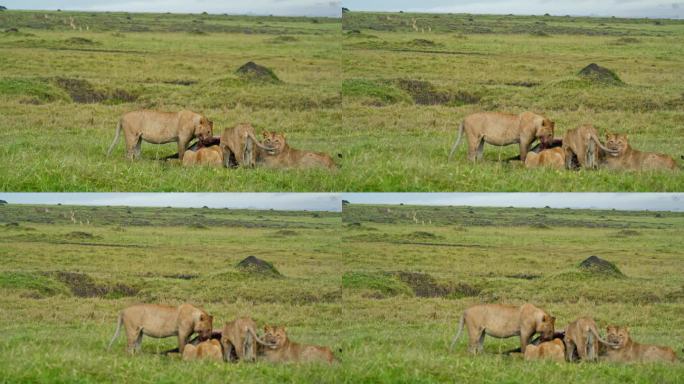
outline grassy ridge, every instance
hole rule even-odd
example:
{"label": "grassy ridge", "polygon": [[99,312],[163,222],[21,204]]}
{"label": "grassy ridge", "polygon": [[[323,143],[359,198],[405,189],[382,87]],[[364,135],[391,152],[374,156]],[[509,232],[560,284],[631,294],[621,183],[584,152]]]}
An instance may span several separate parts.
{"label": "grassy ridge", "polygon": [[[126,111],[142,108],[165,110],[190,109],[204,114],[214,121],[216,134],[240,122],[251,122],[259,133],[264,130],[285,131],[292,146],[336,154],[344,151],[340,134],[339,19],[327,19],[147,14],[124,14],[47,12],[48,20],[40,12],[0,12],[0,24],[17,28],[19,32],[0,32],[2,50],[0,84],[1,139],[6,149],[1,156],[3,161],[15,165],[2,171],[0,189],[15,191],[239,191],[343,190],[345,185],[334,175],[320,171],[300,172],[296,171],[184,169],[177,163],[158,160],[177,151],[174,144],[159,145],[143,144],[142,161],[131,163],[124,160],[124,144],[120,142],[111,158],[104,157],[119,117]],[[282,80],[277,84],[251,82],[243,79],[234,72],[249,60],[268,67]],[[63,22],[73,17],[77,26],[75,30]]]}
{"label": "grassy ridge", "polygon": [[[455,139],[459,123],[466,114],[484,110],[506,111],[516,113],[528,110],[544,114],[556,121],[556,136],[583,123],[593,123],[602,135],[607,132],[624,132],[629,134],[631,144],[638,149],[665,153],[675,158],[681,166],[683,88],[677,79],[682,68],[684,24],[676,20],[665,21],[587,18],[400,14],[349,12],[343,16],[343,105],[344,127],[357,133],[348,144],[365,165],[357,173],[360,189],[393,191],[680,191],[684,182],[682,173],[658,172],[651,173],[526,170],[518,163],[505,163],[500,160],[519,154],[517,146],[499,147],[485,146],[485,162],[474,166],[465,159],[465,144],[461,143],[453,163],[446,162],[448,152]],[[614,70],[625,84],[614,85],[583,78],[577,73],[592,61]]]}
{"label": "grassy ridge", "polygon": [[[0,311],[0,328],[6,336],[0,344],[0,350],[6,357],[0,364],[4,382],[45,382],[68,381],[91,382],[114,381],[139,382],[179,381],[188,377],[209,381],[219,381],[228,377],[241,382],[319,381],[333,383],[343,366],[247,364],[189,364],[155,354],[176,345],[175,339],[143,339],[143,355],[131,358],[124,353],[124,337],[120,338],[109,353],[104,349],[113,334],[117,312],[127,305],[138,302],[177,304],[188,301],[203,307],[216,317],[217,326],[239,315],[250,315],[259,323],[286,324],[294,340],[331,346],[335,351],[343,344],[337,330],[341,312],[340,259],[335,253],[339,246],[339,214],[323,212],[289,212],[241,210],[46,206],[9,206],[0,209],[0,255],[3,261],[0,271],[0,308],[12,309]],[[284,277],[260,276],[241,271],[234,266],[250,254],[271,262]]]}
{"label": "grassy ridge", "polygon": [[[505,356],[498,353],[519,346],[519,340],[485,338],[485,356],[468,356],[463,336],[453,353],[447,353],[447,346],[454,334],[462,311],[469,305],[485,302],[518,303],[533,302],[556,316],[558,329],[581,315],[593,315],[603,333],[608,323],[627,324],[637,341],[671,346],[681,356],[684,305],[681,252],[684,215],[675,213],[460,207],[376,206],[350,204],[344,207],[343,216],[346,271],[342,279],[345,311],[354,319],[342,332],[350,337],[345,348],[345,359],[351,364],[350,377],[371,382],[531,382],[561,383],[572,377],[574,382],[677,382],[684,372],[684,365],[641,364],[631,365],[602,363],[585,364],[525,363],[519,356]],[[594,254],[615,263],[626,277],[607,276],[578,269],[579,262]]]}

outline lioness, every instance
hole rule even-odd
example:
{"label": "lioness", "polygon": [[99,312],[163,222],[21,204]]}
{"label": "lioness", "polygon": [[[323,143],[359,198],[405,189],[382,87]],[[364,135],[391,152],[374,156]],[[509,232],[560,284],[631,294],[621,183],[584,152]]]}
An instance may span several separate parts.
{"label": "lioness", "polygon": [[662,154],[650,152],[643,152],[632,148],[629,144],[627,135],[623,134],[606,134],[606,146],[613,151],[604,160],[602,165],[609,169],[626,170],[662,170],[660,169],[674,170],[678,169],[676,162],[672,157]]}
{"label": "lioness", "polygon": [[468,142],[468,159],[473,161],[482,159],[484,142],[498,146],[503,146],[518,143],[520,147],[520,161],[525,162],[530,144],[537,138],[544,144],[553,140],[554,122],[543,116],[530,112],[524,112],[518,115],[495,112],[482,112],[466,116],[460,125],[456,142],[452,146],[449,156],[450,161],[460,142],[464,131]]}
{"label": "lioness", "polygon": [[474,305],[466,309],[460,319],[458,330],[450,346],[451,351],[462,332],[464,323],[468,329],[469,339],[469,352],[476,354],[483,351],[483,345],[485,334],[498,338],[505,338],[520,335],[521,351],[525,351],[530,339],[535,333],[540,332],[543,342],[553,339],[555,318],[549,315],[543,310],[531,304],[527,303],[520,306],[493,304]]}
{"label": "lioness", "polygon": [[119,335],[122,323],[125,327],[127,339],[127,349],[130,354],[140,350],[143,335],[158,338],[177,336],[179,343],[179,351],[182,355],[189,336],[195,332],[199,334],[201,338],[206,339],[211,336],[213,318],[204,311],[189,304],[183,304],[177,307],[151,304],[138,304],[126,308],[120,312],[115,333],[109,344],[108,350]]}
{"label": "lioness", "polygon": [[324,153],[299,150],[289,147],[284,134],[265,131],[263,134],[263,144],[271,149],[263,150],[260,149],[257,159],[257,164],[264,167],[271,168],[296,168],[305,169],[318,167],[332,169],[336,169],[337,166],[329,155]]}
{"label": "lioness", "polygon": [[223,347],[225,361],[232,361],[234,352],[238,360],[248,361],[252,361],[256,360],[257,350],[255,342],[265,346],[271,346],[271,343],[266,343],[256,335],[256,324],[250,317],[243,317],[230,322],[226,323],[222,331],[221,343]]}
{"label": "lioness", "polygon": [[573,168],[573,155],[577,157],[580,167],[585,168],[593,169],[598,167],[601,156],[597,147],[607,153],[615,152],[604,146],[598,138],[596,129],[591,124],[586,124],[568,131],[564,134],[562,147],[565,153],[565,166],[568,170]]}
{"label": "lioness", "polygon": [[191,344],[186,345],[182,354],[182,359],[186,361],[192,360],[205,359],[220,362],[223,360],[222,348],[220,342],[214,339],[204,341],[195,346]]}
{"label": "lioness", "polygon": [[220,145],[223,151],[224,166],[228,168],[235,166],[244,166],[251,167],[255,166],[257,154],[255,146],[267,151],[272,149],[263,145],[255,136],[254,128],[249,123],[241,123],[232,128],[225,129],[221,136]]}
{"label": "lioness", "polygon": [[599,336],[595,321],[589,317],[581,317],[572,322],[566,327],[564,339],[566,355],[567,361],[573,361],[575,356],[575,350],[581,360],[594,361],[598,359],[599,349],[599,341],[605,345],[611,345],[610,343]]}
{"label": "lioness", "polygon": [[184,156],[182,162],[183,166],[205,165],[221,167],[224,162],[224,151],[217,145],[213,146],[200,148],[196,151],[187,151]]}
{"label": "lioness", "polygon": [[120,119],[117,126],[115,137],[108,150],[109,156],[120,137],[121,130],[123,130],[126,144],[127,157],[131,159],[140,157],[142,139],[148,143],[161,144],[172,142],[178,142],[178,157],[182,161],[188,143],[195,137],[202,140],[212,137],[213,122],[200,114],[185,110],[178,112],[162,112],[147,110],[127,112]]}
{"label": "lioness", "polygon": [[528,153],[524,163],[526,168],[547,167],[558,169],[565,169],[565,154],[562,148],[558,147],[546,149],[538,153],[532,152]]}
{"label": "lioness", "polygon": [[563,342],[561,339],[556,338],[551,341],[543,342],[537,346],[531,344],[526,347],[524,355],[524,359],[527,361],[533,360],[546,359],[552,360],[558,362],[565,362],[565,350]]}
{"label": "lioness", "polygon": [[655,362],[659,361],[676,362],[676,357],[675,353],[672,348],[653,345],[640,344],[632,340],[627,327],[608,325],[606,340],[611,343],[606,353],[605,360],[616,362]]}
{"label": "lioness", "polygon": [[264,348],[261,358],[266,361],[273,362],[314,362],[318,361],[332,363],[336,361],[332,352],[329,347],[310,345],[305,345],[290,341],[287,335],[285,327],[279,326],[274,327],[270,326],[264,326],[264,341],[273,345]]}

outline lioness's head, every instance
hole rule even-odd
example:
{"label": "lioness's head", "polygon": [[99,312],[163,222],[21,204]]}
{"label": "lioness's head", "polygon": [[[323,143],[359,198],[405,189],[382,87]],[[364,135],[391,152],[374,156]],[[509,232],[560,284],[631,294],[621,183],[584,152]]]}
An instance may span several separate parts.
{"label": "lioness's head", "polygon": [[207,140],[213,137],[213,121],[208,120],[205,116],[201,116],[196,119],[195,123],[194,132],[195,136],[201,141]]}
{"label": "lioness's head", "polygon": [[198,320],[195,324],[194,331],[197,332],[202,340],[206,340],[210,338],[212,334],[213,328],[213,317],[205,313],[201,313]]}
{"label": "lioness's head", "polygon": [[619,349],[624,347],[628,342],[630,337],[629,332],[629,328],[627,327],[612,325],[608,325],[606,330],[607,332],[606,340],[610,343],[609,347],[615,349]]}
{"label": "lioness's head", "polygon": [[287,337],[286,328],[283,326],[273,326],[265,325],[264,328],[264,336],[263,338],[266,343],[271,344],[269,347],[275,349],[282,347],[287,341]]}
{"label": "lioness's head", "polygon": [[554,138],[554,132],[555,124],[556,123],[545,117],[541,121],[541,122],[537,128],[536,133],[536,137],[538,137],[543,145],[545,145],[552,142]]}
{"label": "lioness's head", "polygon": [[276,155],[282,152],[286,145],[286,139],[284,134],[275,132],[264,131],[262,144],[266,147],[271,148],[266,152],[270,155]]}
{"label": "lioness's head", "polygon": [[553,340],[554,336],[555,326],[555,317],[551,316],[547,314],[543,314],[541,320],[537,326],[537,332],[539,332],[543,341],[549,341]]}
{"label": "lioness's head", "polygon": [[616,157],[618,157],[624,154],[628,147],[628,139],[627,135],[623,134],[610,134],[610,133],[606,135],[606,147],[614,152],[608,152],[609,155]]}

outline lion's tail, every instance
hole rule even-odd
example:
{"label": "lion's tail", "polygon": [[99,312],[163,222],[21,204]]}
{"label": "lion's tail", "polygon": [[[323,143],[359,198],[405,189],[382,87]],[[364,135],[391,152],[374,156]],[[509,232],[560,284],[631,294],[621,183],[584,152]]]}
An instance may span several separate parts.
{"label": "lion's tail", "polygon": [[462,121],[459,127],[457,139],[453,145],[449,154],[448,161],[452,161],[451,160],[457,148],[460,143],[464,129],[464,121]]}
{"label": "lion's tail", "polygon": [[117,323],[117,327],[115,333],[108,346],[107,349],[109,351],[112,345],[116,339],[119,335],[120,331],[123,321],[123,313],[120,313],[118,317]]}
{"label": "lion's tail", "polygon": [[113,149],[117,143],[120,137],[120,135],[122,128],[122,122],[123,121],[119,120],[116,130],[114,139],[108,150],[107,155],[108,156],[110,156]]}
{"label": "lion's tail", "polygon": [[459,326],[456,334],[452,340],[452,341],[449,348],[449,352],[453,351],[453,349],[456,343],[462,332],[465,320],[465,314],[463,314],[460,319],[459,322]]}

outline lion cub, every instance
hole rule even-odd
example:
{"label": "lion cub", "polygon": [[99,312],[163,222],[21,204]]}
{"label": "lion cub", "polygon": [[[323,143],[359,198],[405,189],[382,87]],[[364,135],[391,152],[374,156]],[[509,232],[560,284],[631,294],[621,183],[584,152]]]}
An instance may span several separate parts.
{"label": "lion cub", "polygon": [[608,153],[608,156],[604,159],[603,164],[606,168],[621,170],[677,170],[677,165],[674,159],[669,156],[662,154],[650,152],[643,152],[632,148],[629,144],[627,135],[623,134],[606,134],[606,146],[615,152]]}
{"label": "lion cub", "polygon": [[543,342],[537,346],[531,344],[526,347],[524,355],[524,359],[527,361],[534,360],[549,359],[558,362],[565,362],[565,349],[562,339],[556,338],[551,341]]}
{"label": "lion cub", "polygon": [[274,362],[318,362],[316,361],[331,363],[335,362],[335,358],[332,352],[328,347],[311,345],[305,345],[290,341],[287,335],[285,326],[264,326],[264,339],[266,343],[273,344],[263,349],[262,357],[265,361]]}
{"label": "lion cub", "polygon": [[294,149],[288,145],[284,134],[265,131],[263,134],[263,145],[271,149],[265,150],[260,149],[257,163],[262,166],[269,168],[297,168],[301,169],[320,168],[336,169],[337,166],[329,155],[319,152],[314,152]]}
{"label": "lion cub", "polygon": [[206,165],[219,167],[223,166],[223,150],[219,146],[215,145],[213,146],[200,148],[196,151],[186,151],[182,161],[183,166]]}
{"label": "lion cub", "polygon": [[223,361],[223,355],[221,345],[217,339],[212,339],[200,343],[196,346],[190,344],[186,345],[181,358],[185,361],[197,360],[204,359],[219,362]]}
{"label": "lion cub", "polygon": [[606,353],[605,360],[616,362],[656,362],[660,361],[675,362],[676,358],[675,352],[669,347],[642,344],[635,342],[630,338],[629,329],[621,326],[609,325],[607,328],[607,340],[611,343]]}
{"label": "lion cub", "polygon": [[524,163],[526,168],[534,168],[544,166],[560,170],[565,168],[565,153],[561,147],[554,147],[556,148],[546,149],[538,153],[532,152],[528,152],[527,156]]}

